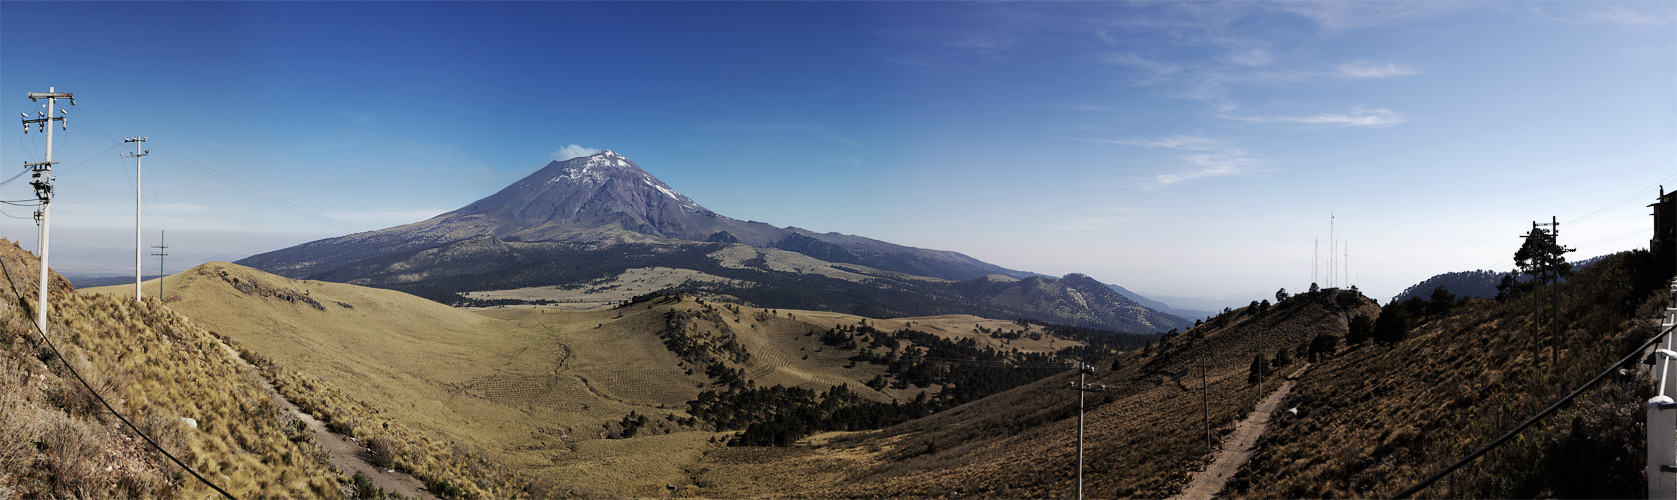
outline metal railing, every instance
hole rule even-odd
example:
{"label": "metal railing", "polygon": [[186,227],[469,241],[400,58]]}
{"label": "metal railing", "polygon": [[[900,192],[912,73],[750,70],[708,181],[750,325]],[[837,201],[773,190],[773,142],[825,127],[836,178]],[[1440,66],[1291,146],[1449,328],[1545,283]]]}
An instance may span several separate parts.
{"label": "metal railing", "polygon": [[1673,359],[1677,357],[1672,331],[1677,324],[1677,278],[1674,277],[1662,326],[1665,337],[1654,352],[1657,359],[1655,370],[1657,388],[1656,395],[1648,400],[1646,407],[1648,499],[1677,499],[1677,403],[1671,395],[1673,390],[1677,390],[1677,372],[1672,366]]}

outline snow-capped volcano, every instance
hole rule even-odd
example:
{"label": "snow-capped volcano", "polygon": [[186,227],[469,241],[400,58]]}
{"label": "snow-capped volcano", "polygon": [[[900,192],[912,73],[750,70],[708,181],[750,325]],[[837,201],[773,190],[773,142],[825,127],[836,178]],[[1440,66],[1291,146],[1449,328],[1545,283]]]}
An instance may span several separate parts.
{"label": "snow-capped volcano", "polygon": [[719,216],[669,187],[627,158],[612,151],[602,151],[592,155],[554,162],[497,193],[433,220],[445,225],[463,223],[494,225],[494,236],[525,240],[544,240],[564,232],[612,225],[647,235],[675,238],[692,238],[691,232],[715,225]]}
{"label": "snow-capped volcano", "polygon": [[990,274],[1029,275],[988,264],[955,252],[912,248],[857,236],[813,232],[793,227],[781,228],[764,223],[734,219],[713,212],[659,180],[622,155],[608,150],[551,163],[500,191],[461,208],[421,222],[319,241],[252,257],[240,262],[290,277],[324,276],[328,269],[354,266],[365,259],[437,247],[482,236],[505,242],[609,243],[655,239],[692,242],[733,243],[792,251],[831,262],[860,264],[888,270],[946,279],[967,279]]}

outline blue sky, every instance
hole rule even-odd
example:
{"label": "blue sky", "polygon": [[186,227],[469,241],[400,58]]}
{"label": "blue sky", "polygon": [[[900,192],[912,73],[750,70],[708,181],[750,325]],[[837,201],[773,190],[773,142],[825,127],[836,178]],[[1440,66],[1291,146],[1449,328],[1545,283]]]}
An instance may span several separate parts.
{"label": "blue sky", "polygon": [[[34,113],[24,93],[52,87],[77,94],[69,131],[56,136],[55,268],[122,274],[132,263],[133,170],[123,136],[146,135],[147,246],[166,228],[175,267],[234,258],[319,238],[417,221],[479,199],[541,167],[570,147],[616,150],[706,207],[729,216],[961,252],[1002,266],[1057,275],[1075,271],[1154,295],[1246,300],[1310,284],[1313,240],[1327,253],[1330,213],[1349,249],[1350,281],[1379,298],[1438,272],[1512,266],[1509,258],[1532,220],[1559,217],[1563,241],[1587,256],[1646,246],[1656,184],[1677,190],[1677,8],[1672,2],[1422,2],[762,3],[26,2],[0,2],[0,111]],[[0,143],[1,166],[40,160],[43,136],[15,128]],[[3,219],[4,234],[32,248],[35,231],[27,220]],[[0,199],[30,197],[21,180],[0,187]]]}

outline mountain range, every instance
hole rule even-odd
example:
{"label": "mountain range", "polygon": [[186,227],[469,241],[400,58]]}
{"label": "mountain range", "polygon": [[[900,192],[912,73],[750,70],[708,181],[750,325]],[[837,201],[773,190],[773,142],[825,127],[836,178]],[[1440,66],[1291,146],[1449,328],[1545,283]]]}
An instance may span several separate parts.
{"label": "mountain range", "polygon": [[[551,163],[498,192],[456,210],[420,222],[308,243],[243,259],[239,263],[290,278],[333,281],[396,289],[449,304],[472,304],[466,293],[519,289],[610,288],[627,284],[627,276],[640,269],[679,269],[691,277],[655,291],[687,291],[764,307],[824,310],[880,317],[962,313],[1013,319],[1027,319],[1142,333],[1186,327],[1191,322],[1146,306],[1080,273],[1056,278],[996,266],[957,252],[908,247],[854,235],[823,233],[731,218],[711,211],[662,182],[619,153],[603,152]],[[499,299],[499,304],[556,300],[526,293],[522,299]]]}

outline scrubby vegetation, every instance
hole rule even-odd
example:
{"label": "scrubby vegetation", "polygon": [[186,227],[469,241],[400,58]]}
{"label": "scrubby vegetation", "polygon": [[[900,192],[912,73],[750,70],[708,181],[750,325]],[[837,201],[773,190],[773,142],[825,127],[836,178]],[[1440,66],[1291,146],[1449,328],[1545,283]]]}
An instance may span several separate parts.
{"label": "scrubby vegetation", "polygon": [[8,240],[0,243],[7,283],[0,283],[0,497],[85,497],[204,498],[218,495],[160,455],[116,419],[70,372],[71,367],[117,410],[174,455],[235,496],[243,498],[311,497],[332,499],[341,495],[335,474],[310,439],[285,432],[289,417],[208,333],[151,299],[137,304],[131,299],[77,295],[61,277],[53,274],[49,334],[62,359],[39,336],[32,325],[39,262]]}
{"label": "scrubby vegetation", "polygon": [[443,498],[460,499],[515,498],[548,498],[574,495],[573,491],[541,478],[533,477],[508,467],[494,456],[493,452],[462,443],[439,440],[436,433],[413,428],[383,411],[356,399],[313,376],[293,370],[250,351],[242,351],[241,355],[264,374],[278,390],[305,412],[324,423],[331,431],[349,436],[368,444],[371,455],[379,465],[411,474],[425,483],[428,490]]}
{"label": "scrubby vegetation", "polygon": [[[1383,344],[1355,343],[1314,369],[1282,406],[1299,410],[1297,418],[1279,415],[1250,462],[1231,485],[1231,493],[1241,497],[1382,497],[1391,495],[1493,439],[1613,364],[1655,334],[1667,282],[1646,251],[1609,255],[1552,290],[1548,287],[1521,289],[1544,297],[1536,326],[1530,301],[1473,299],[1463,302],[1446,292],[1387,305],[1377,323],[1391,313],[1409,318],[1413,326],[1406,337]],[[1446,498],[1482,497],[1634,498],[1644,496],[1643,403],[1651,394],[1636,365],[1629,366],[1511,442],[1422,492],[1422,496]],[[1559,293],[1559,323],[1550,322],[1550,292]]]}

